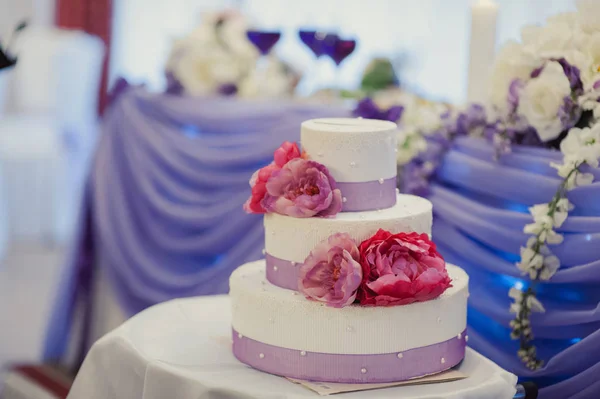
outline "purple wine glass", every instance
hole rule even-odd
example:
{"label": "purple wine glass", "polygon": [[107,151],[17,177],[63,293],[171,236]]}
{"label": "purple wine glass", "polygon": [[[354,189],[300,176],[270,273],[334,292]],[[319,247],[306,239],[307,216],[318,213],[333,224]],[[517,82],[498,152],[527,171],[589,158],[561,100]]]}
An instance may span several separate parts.
{"label": "purple wine glass", "polygon": [[300,40],[312,51],[317,58],[324,54],[323,51],[322,35],[315,30],[299,30],[299,36]]}
{"label": "purple wine glass", "polygon": [[261,55],[266,56],[280,39],[281,33],[277,31],[269,31],[247,30],[247,36],[250,42],[260,51]]}
{"label": "purple wine glass", "polygon": [[323,45],[324,53],[328,55],[335,63],[338,67],[350,54],[352,54],[356,48],[356,40],[352,39],[344,39],[335,34],[328,34],[323,41]]}

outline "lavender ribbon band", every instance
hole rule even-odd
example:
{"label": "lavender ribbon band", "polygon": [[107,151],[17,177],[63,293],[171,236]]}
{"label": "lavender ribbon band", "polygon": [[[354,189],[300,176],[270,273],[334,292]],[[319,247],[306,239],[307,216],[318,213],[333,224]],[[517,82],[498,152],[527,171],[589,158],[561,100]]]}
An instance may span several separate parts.
{"label": "lavender ribbon band", "polygon": [[344,200],[342,208],[342,212],[352,212],[365,211],[390,208],[396,204],[396,177],[383,180],[363,182],[337,182],[336,186],[340,189]]}
{"label": "lavender ribbon band", "polygon": [[266,266],[266,277],[269,282],[276,286],[287,289],[298,291],[298,275],[302,263],[294,262],[277,258],[267,253],[265,254]]}
{"label": "lavender ribbon band", "polygon": [[396,382],[438,373],[453,367],[462,361],[465,355],[466,341],[466,330],[449,340],[443,342],[398,353],[366,355],[316,353],[278,347],[259,342],[241,335],[233,329],[233,353],[238,360],[256,369],[277,375],[305,380],[345,383],[373,383]]}

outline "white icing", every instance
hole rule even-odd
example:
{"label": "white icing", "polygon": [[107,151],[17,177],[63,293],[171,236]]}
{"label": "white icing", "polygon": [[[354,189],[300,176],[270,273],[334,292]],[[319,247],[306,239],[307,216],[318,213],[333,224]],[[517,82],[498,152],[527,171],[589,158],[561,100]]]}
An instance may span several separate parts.
{"label": "white icing", "polygon": [[432,218],[432,203],[426,199],[410,195],[398,195],[396,205],[390,208],[378,211],[354,212],[342,212],[331,218],[295,218],[273,213],[264,215],[265,235],[265,250],[271,255],[281,259],[297,262],[303,262],[317,244],[325,240],[331,235],[337,233],[348,233],[358,244],[373,235],[380,228],[394,233],[405,232],[413,232],[431,234]]}
{"label": "white icing", "polygon": [[[330,307],[318,302],[310,301],[299,295],[290,295],[290,291],[270,284],[262,285],[265,269],[264,260],[243,265],[234,272],[230,279],[230,295],[232,303],[232,327],[244,336],[266,344],[302,351],[341,354],[379,354],[400,352],[449,340],[457,337],[466,327],[468,276],[461,268],[447,264],[448,273],[453,280],[452,286],[436,299],[402,306],[384,307],[364,307],[353,305],[339,309]],[[438,324],[438,317],[443,321]]]}
{"label": "white icing", "polygon": [[301,141],[302,149],[307,152],[310,158],[327,166],[334,179],[339,182],[357,182],[376,181],[395,177],[397,170],[395,149],[397,145],[397,125],[392,122],[376,120],[352,118],[325,118],[306,121],[301,126]]}

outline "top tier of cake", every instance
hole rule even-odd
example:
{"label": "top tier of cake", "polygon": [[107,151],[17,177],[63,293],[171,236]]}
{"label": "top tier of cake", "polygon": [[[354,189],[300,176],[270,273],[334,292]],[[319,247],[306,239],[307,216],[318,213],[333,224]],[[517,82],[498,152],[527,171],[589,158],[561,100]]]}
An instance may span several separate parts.
{"label": "top tier of cake", "polygon": [[326,166],[340,189],[343,199],[343,212],[350,212],[392,208],[396,202],[396,169],[397,125],[392,122],[354,118],[326,118],[306,121],[301,125],[301,142],[302,148],[310,158]]}

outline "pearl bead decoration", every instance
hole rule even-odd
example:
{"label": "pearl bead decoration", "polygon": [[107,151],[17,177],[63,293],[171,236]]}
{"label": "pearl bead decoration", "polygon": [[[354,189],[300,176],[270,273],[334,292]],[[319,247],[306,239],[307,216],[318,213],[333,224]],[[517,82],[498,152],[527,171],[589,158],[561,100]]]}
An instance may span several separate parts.
{"label": "pearl bead decoration", "polygon": [[380,184],[383,184],[384,183],[384,179],[382,178],[381,178],[378,180]]}
{"label": "pearl bead decoration", "polygon": [[306,356],[306,352],[305,351],[301,351],[300,354],[302,356]]}
{"label": "pearl bead decoration", "polygon": [[366,368],[362,368],[361,371],[362,374],[366,374],[367,373],[367,369]]}
{"label": "pearl bead decoration", "polygon": [[398,359],[402,359],[403,358],[403,354],[402,353],[398,353],[397,355]]}
{"label": "pearl bead decoration", "polygon": [[441,358],[441,364],[445,364],[446,361],[445,358]]}
{"label": "pearl bead decoration", "polygon": [[265,356],[263,353],[260,353],[259,356],[259,358],[263,359]]}

